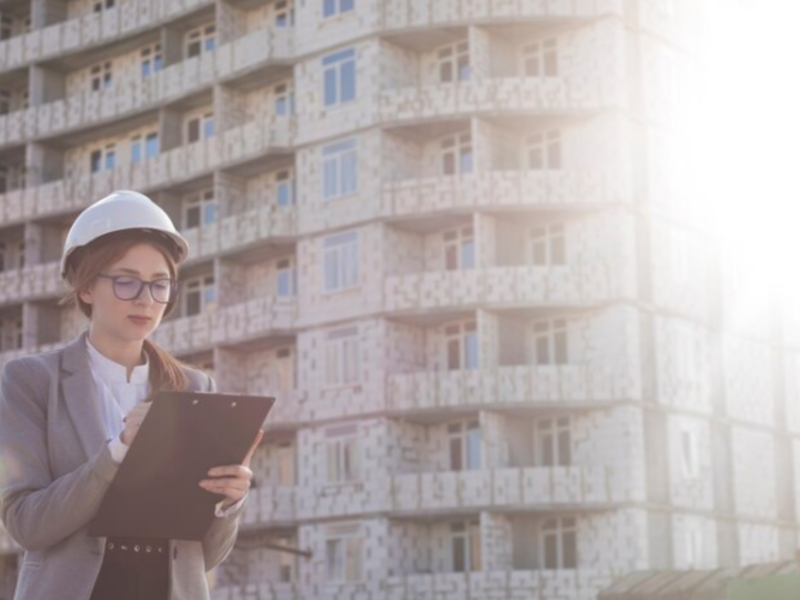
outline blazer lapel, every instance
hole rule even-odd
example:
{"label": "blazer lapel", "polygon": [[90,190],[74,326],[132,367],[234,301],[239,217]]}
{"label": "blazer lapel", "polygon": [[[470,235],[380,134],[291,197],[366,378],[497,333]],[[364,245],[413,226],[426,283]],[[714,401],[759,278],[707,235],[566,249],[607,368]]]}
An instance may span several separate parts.
{"label": "blazer lapel", "polygon": [[92,458],[106,441],[106,434],[100,402],[90,364],[85,340],[89,332],[85,332],[62,349],[61,367],[63,372],[61,379],[61,393],[69,415],[78,433],[87,458]]}

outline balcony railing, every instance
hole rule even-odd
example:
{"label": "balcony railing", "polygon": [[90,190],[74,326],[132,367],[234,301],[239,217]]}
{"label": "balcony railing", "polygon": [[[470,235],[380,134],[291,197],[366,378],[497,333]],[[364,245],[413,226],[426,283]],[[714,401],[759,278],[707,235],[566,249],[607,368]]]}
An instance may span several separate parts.
{"label": "balcony railing", "polygon": [[606,81],[594,73],[591,78],[582,79],[515,77],[468,81],[455,84],[435,84],[388,90],[381,94],[378,101],[379,119],[383,124],[388,124],[421,121],[445,117],[469,116],[473,114],[519,113],[534,114],[584,114],[605,108],[620,108],[625,106],[624,82]]}
{"label": "balcony railing", "polygon": [[377,578],[372,581],[348,583],[327,582],[315,583],[313,589],[304,589],[301,583],[256,582],[211,590],[211,600],[248,600],[255,598],[262,600],[312,600],[356,594],[360,600],[440,600],[444,598],[457,598],[461,600],[495,600],[499,598],[524,598],[528,600],[550,600],[555,597],[579,600],[592,599],[613,582],[616,575],[609,570],[582,568],[571,570],[490,570],[458,573],[414,574]]}
{"label": "balcony railing", "polygon": [[616,360],[613,364],[579,364],[523,366],[513,366],[485,369],[409,373],[388,376],[387,391],[387,411],[433,410],[472,409],[485,405],[522,407],[540,404],[600,404],[641,398],[641,381],[635,360]]}
{"label": "balcony railing", "polygon": [[479,172],[458,176],[437,176],[385,183],[382,189],[382,197],[385,207],[384,214],[400,217],[458,210],[472,210],[484,208],[528,208],[543,207],[562,208],[633,203],[633,193],[627,177],[617,172],[609,164],[610,169],[567,169],[556,171],[538,171],[512,170]]}
{"label": "balcony railing", "polygon": [[218,308],[209,312],[167,321],[162,323],[152,336],[155,342],[173,354],[187,354],[205,349],[210,349],[223,342],[229,344],[267,336],[272,333],[291,329],[296,324],[296,303],[292,300],[279,299],[274,297],[267,297]]}
{"label": "balcony railing", "polygon": [[93,174],[84,174],[0,195],[0,225],[4,225],[68,213],[81,210],[93,202],[117,189],[136,189],[144,192],[160,189],[210,173],[215,169],[247,161],[272,150],[281,151],[291,146],[293,124],[291,118],[277,117],[272,120],[252,122],[226,131],[206,140],[172,149],[136,165],[120,165],[111,170]]}
{"label": "balcony railing", "polygon": [[90,14],[64,21],[0,42],[0,69],[9,70],[34,62],[57,58],[61,56],[108,43],[151,29],[175,19],[186,13],[215,4],[213,0],[174,0],[170,2],[159,0],[120,0],[117,9]]}
{"label": "balcony railing", "polygon": [[604,265],[585,265],[544,267],[521,266],[434,272],[388,277],[384,287],[384,307],[388,312],[424,310],[443,308],[479,306],[484,308],[504,306],[584,306],[611,300],[635,297],[634,281],[630,268],[626,276],[625,263],[621,260],[614,270]]}
{"label": "balcony railing", "polygon": [[244,523],[250,526],[285,524],[312,519],[343,518],[378,513],[409,517],[451,513],[455,511],[474,511],[494,507],[544,510],[578,506],[583,510],[604,509],[620,503],[641,499],[643,487],[628,470],[609,466],[575,466],[571,467],[529,467],[407,474],[372,477],[359,481],[336,484],[288,487],[267,486],[255,489],[242,518]]}

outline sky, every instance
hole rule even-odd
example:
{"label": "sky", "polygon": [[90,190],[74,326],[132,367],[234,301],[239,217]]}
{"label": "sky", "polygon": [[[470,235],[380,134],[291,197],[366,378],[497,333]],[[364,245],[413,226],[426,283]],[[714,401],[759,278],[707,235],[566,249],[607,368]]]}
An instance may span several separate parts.
{"label": "sky", "polygon": [[708,13],[705,25],[702,78],[698,91],[699,126],[693,141],[701,151],[696,154],[702,201],[707,204],[712,228],[727,256],[740,262],[742,269],[768,276],[778,285],[800,287],[800,101],[800,38],[796,30],[800,17],[800,3],[795,0],[707,0]]}

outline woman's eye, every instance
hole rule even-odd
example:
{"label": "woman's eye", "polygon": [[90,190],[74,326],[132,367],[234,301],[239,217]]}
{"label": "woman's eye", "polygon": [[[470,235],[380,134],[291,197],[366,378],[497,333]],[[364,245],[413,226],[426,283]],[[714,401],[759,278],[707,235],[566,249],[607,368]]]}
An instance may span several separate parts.
{"label": "woman's eye", "polygon": [[135,279],[129,278],[119,278],[116,282],[118,286],[125,287],[132,287],[136,285],[137,283]]}
{"label": "woman's eye", "polygon": [[169,282],[165,280],[163,281],[158,281],[154,282],[153,287],[156,289],[161,290],[165,290],[169,289]]}

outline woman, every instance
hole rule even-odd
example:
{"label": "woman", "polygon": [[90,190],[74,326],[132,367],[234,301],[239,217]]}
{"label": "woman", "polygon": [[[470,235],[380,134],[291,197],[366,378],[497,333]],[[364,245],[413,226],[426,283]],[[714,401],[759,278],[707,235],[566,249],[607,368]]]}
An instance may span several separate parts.
{"label": "woman", "polygon": [[87,537],[86,530],[150,407],[148,399],[160,390],[215,391],[214,379],[199,370],[183,364],[146,338],[176,306],[178,265],[187,257],[188,246],[165,212],[144,195],[121,190],[86,208],[71,226],[62,255],[61,272],[72,290],[61,302],[74,302],[89,320],[89,328],[63,348],[8,361],[0,377],[0,502],[3,523],[14,540],[25,550],[18,577],[16,600],[63,598],[73,600],[197,600],[209,597],[205,573],[220,563],[232,549],[251,480],[250,458],[263,434],[261,430],[242,465],[217,466],[197,485],[221,498],[211,528],[203,541]]}

